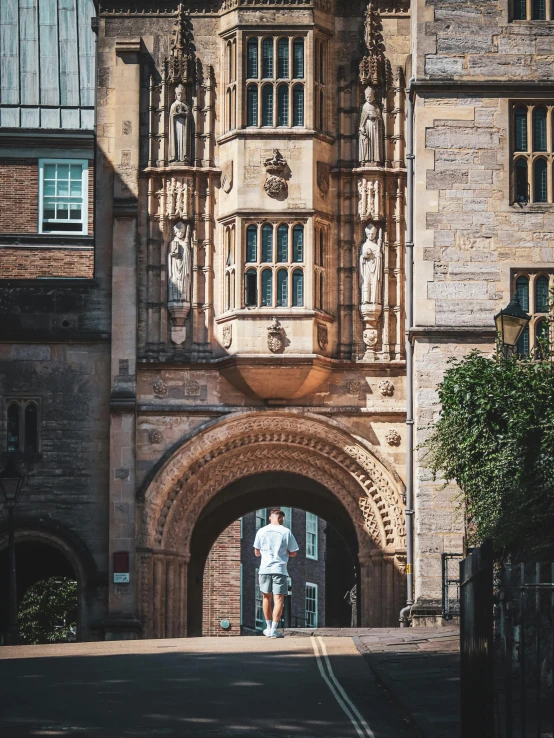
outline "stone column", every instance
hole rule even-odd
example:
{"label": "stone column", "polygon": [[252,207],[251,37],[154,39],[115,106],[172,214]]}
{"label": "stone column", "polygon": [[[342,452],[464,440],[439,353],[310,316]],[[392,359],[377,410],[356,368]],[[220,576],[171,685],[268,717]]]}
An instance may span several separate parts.
{"label": "stone column", "polygon": [[[115,48],[115,65],[113,69],[113,112],[114,134],[112,152],[113,178],[112,303],[111,403],[110,445],[109,532],[110,573],[108,618],[104,628],[106,639],[135,638],[141,629],[137,618],[135,548],[135,443],[137,284],[137,229],[139,146],[140,38],[118,39]],[[113,552],[127,551],[130,558],[130,583],[113,584]]]}

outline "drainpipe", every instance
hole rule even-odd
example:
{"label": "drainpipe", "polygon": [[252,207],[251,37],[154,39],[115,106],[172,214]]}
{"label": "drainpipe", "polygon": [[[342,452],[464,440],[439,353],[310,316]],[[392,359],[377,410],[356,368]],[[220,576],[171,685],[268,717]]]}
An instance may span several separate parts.
{"label": "drainpipe", "polygon": [[407,94],[407,138],[406,149],[407,171],[406,235],[406,254],[405,261],[406,283],[406,312],[405,335],[406,370],[407,379],[406,392],[407,396],[406,425],[406,552],[407,596],[406,605],[400,612],[400,627],[408,627],[410,623],[410,615],[414,600],[413,565],[414,560],[413,541],[413,520],[414,516],[413,503],[413,448],[414,444],[413,389],[413,349],[410,338],[410,330],[413,325],[413,263],[414,237],[413,214],[414,192],[414,161],[415,157],[413,151],[414,143],[413,139],[414,105],[412,94],[412,84],[416,78],[412,76],[408,83]]}

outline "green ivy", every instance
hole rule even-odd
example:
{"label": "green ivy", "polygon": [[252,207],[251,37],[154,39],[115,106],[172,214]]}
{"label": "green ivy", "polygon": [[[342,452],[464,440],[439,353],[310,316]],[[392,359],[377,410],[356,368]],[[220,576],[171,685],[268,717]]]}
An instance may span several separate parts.
{"label": "green ivy", "polygon": [[455,481],[461,490],[467,518],[468,543],[474,546],[490,536],[499,555],[554,556],[554,368],[550,360],[535,361],[512,358],[488,358],[476,351],[459,361],[452,360],[439,389],[442,412],[425,447],[428,451],[427,460],[435,476],[440,475],[447,481]]}
{"label": "green ivy", "polygon": [[77,581],[57,576],[36,582],[28,589],[21,602],[18,612],[21,642],[25,644],[41,644],[74,640],[76,629],[77,599]]}

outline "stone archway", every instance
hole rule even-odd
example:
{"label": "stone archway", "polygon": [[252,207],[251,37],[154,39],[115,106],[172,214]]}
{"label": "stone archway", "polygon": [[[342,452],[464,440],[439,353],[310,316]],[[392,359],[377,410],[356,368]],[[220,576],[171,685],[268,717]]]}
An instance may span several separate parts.
{"label": "stone archway", "polygon": [[362,626],[396,625],[395,580],[405,571],[405,533],[402,482],[364,439],[352,435],[335,422],[310,415],[282,411],[234,415],[199,431],[173,452],[153,477],[137,507],[139,532],[137,554],[138,607],[145,637],[170,637],[186,635],[187,575],[192,533],[202,510],[224,488],[242,478],[259,473],[288,471],[307,478],[325,487],[348,512],[356,532],[361,573],[361,622]]}

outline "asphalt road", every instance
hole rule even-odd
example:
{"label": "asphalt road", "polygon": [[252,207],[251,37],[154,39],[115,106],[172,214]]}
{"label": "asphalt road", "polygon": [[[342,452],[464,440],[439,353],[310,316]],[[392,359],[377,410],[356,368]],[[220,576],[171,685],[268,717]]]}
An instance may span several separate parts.
{"label": "asphalt road", "polygon": [[416,734],[399,709],[376,680],[351,638],[289,638],[274,640],[261,637],[238,637],[112,642],[0,648],[0,735],[4,738],[21,738],[25,736],[74,736],[100,738],[167,736],[190,736],[310,738],[415,738]]}

